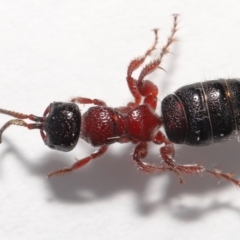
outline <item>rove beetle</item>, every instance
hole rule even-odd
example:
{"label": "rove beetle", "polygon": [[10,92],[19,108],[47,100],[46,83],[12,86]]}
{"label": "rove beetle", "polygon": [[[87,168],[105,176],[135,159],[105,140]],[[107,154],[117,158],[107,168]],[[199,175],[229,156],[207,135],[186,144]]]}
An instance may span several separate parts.
{"label": "rove beetle", "polygon": [[[142,65],[147,57],[155,50],[158,43],[158,30],[154,28],[155,39],[153,44],[144,55],[131,61],[127,71],[127,84],[135,100],[122,107],[110,108],[102,100],[77,97],[72,99],[68,102],[54,102],[49,105],[41,117],[0,109],[0,113],[16,117],[6,123],[0,130],[0,141],[4,130],[11,125],[25,126],[29,129],[40,129],[41,136],[45,144],[50,148],[61,151],[71,151],[76,145],[80,137],[95,147],[99,147],[98,151],[85,158],[79,160],[70,167],[58,170],[47,175],[49,177],[73,171],[82,167],[90,161],[103,155],[107,150],[109,145],[116,142],[123,143],[131,142],[136,145],[133,155],[133,159],[137,164],[138,168],[144,172],[150,173],[170,171],[175,172],[183,184],[182,174],[198,174],[207,173],[219,178],[224,178],[240,187],[240,181],[234,178],[232,173],[224,173],[218,169],[207,169],[201,164],[177,164],[174,158],[174,148],[173,143],[197,146],[206,145],[229,139],[232,135],[240,130],[240,79],[221,79],[192,84],[181,88],[164,98],[161,105],[162,116],[156,115],[158,88],[153,82],[144,79],[150,73],[160,68],[163,57],[169,53],[169,47],[175,40],[178,22],[178,14],[173,14],[173,27],[165,45],[163,46],[157,59],[145,65],[137,79],[132,78],[132,73]],[[158,166],[143,162],[148,153],[148,141],[160,145],[160,154],[163,160],[163,164]],[[81,114],[77,104],[92,104],[97,106],[90,107],[85,113]],[[27,123],[22,119],[30,119],[36,123]],[[164,127],[166,132],[166,136],[159,128]]]}

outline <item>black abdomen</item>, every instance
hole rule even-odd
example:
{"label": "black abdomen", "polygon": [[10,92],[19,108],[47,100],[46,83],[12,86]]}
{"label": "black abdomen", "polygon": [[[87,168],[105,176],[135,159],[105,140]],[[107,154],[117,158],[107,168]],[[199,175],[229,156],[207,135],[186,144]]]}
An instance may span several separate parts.
{"label": "black abdomen", "polygon": [[229,139],[235,130],[240,130],[240,79],[228,79],[230,80],[218,79],[220,80],[215,80],[192,84],[179,89],[174,93],[169,95],[163,99],[162,106],[162,112],[166,133],[170,141],[177,143],[184,143],[190,145],[205,145]]}

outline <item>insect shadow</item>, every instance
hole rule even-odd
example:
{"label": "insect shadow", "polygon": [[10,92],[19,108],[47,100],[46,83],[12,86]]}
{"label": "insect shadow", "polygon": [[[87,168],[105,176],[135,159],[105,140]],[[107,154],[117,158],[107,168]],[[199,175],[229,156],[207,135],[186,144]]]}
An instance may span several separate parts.
{"label": "insect shadow", "polygon": [[[136,170],[135,164],[131,159],[130,153],[133,151],[133,145],[124,146],[120,146],[121,152],[114,152],[110,150],[107,154],[93,162],[84,168],[73,173],[47,179],[44,178],[45,174],[59,166],[66,166],[74,160],[66,154],[55,152],[51,152],[33,160],[26,157],[9,141],[5,139],[8,147],[0,156],[3,161],[8,152],[16,156],[17,161],[21,161],[31,174],[39,176],[43,179],[44,183],[51,194],[50,201],[62,201],[68,203],[91,204],[91,202],[106,199],[122,192],[135,192],[136,211],[141,215],[146,216],[160,209],[171,206],[172,201],[184,196],[192,196],[199,197],[199,201],[210,192],[215,192],[224,191],[225,188],[234,186],[222,180],[219,185],[214,177],[188,176],[183,176],[186,184],[178,184],[178,178],[173,174],[160,173],[158,174],[144,174]],[[235,139],[228,142],[217,144],[202,148],[183,146],[176,151],[178,163],[187,163],[198,162],[203,160],[205,165],[212,167],[214,163],[218,163],[220,167],[226,170],[235,169],[239,169],[240,165],[238,160],[239,144]],[[214,198],[211,204],[204,208],[200,205],[193,208],[187,205],[179,207],[172,212],[176,218],[187,221],[196,220],[209,213],[221,209],[228,209],[240,213],[240,209],[234,206],[230,203],[223,203]],[[147,188],[151,182],[155,178],[159,181],[158,198],[153,202],[148,200]],[[159,164],[160,158],[157,159],[158,149],[154,148],[148,156],[148,160],[154,160]],[[163,188],[161,181],[165,175],[168,178]],[[80,146],[84,147],[84,143],[80,142]],[[235,175],[240,175],[238,171]]]}

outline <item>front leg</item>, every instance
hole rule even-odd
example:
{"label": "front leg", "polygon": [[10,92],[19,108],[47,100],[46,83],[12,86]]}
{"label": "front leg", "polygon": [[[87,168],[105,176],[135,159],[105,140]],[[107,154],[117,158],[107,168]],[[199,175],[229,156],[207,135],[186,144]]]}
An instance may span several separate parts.
{"label": "front leg", "polygon": [[78,169],[86,165],[88,162],[101,156],[107,151],[108,147],[105,145],[101,147],[100,147],[98,151],[83,159],[77,160],[78,161],[71,166],[72,167],[60,169],[51,173],[47,174],[47,176],[48,178],[54,176],[54,175],[58,175],[68,173]]}
{"label": "front leg", "polygon": [[93,104],[99,106],[107,106],[105,102],[101,100],[97,99],[93,99],[81,97],[77,97],[70,99],[70,102],[82,104]]}

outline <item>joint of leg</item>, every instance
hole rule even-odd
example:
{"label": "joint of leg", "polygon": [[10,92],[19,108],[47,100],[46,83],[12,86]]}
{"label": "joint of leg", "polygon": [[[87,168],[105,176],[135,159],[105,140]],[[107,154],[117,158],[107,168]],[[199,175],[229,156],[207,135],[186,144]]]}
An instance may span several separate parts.
{"label": "joint of leg", "polygon": [[151,107],[151,109],[155,110],[157,106],[157,97],[149,96],[147,96],[144,100],[144,104],[145,104]]}
{"label": "joint of leg", "polygon": [[145,80],[140,86],[138,83],[138,88],[141,95],[146,97],[147,96],[151,95],[153,96],[157,96],[158,94],[158,89],[156,85],[150,81],[149,80]]}

